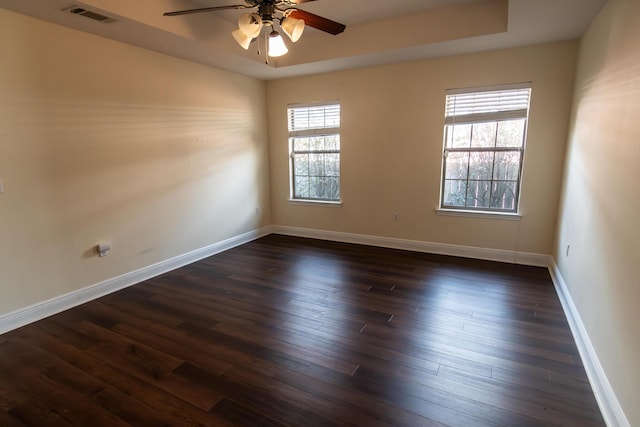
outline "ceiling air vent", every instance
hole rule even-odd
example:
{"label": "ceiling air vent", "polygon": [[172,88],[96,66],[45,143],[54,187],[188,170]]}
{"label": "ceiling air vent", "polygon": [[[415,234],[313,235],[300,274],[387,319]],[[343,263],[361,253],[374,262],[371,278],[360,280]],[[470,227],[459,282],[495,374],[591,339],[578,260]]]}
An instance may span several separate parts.
{"label": "ceiling air vent", "polygon": [[75,14],[83,16],[99,22],[106,23],[111,23],[116,21],[115,19],[101,14],[96,12],[95,12],[73,5],[62,10]]}

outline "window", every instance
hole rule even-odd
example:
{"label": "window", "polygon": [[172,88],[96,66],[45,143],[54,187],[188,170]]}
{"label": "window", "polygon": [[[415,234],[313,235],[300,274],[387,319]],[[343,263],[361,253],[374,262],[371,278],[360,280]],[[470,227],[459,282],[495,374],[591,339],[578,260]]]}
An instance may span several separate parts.
{"label": "window", "polygon": [[288,121],[290,154],[291,200],[340,202],[340,104],[336,102],[327,104],[299,105],[290,105],[288,109]]}
{"label": "window", "polygon": [[446,209],[453,209],[517,213],[531,89],[531,84],[508,85],[489,88],[457,89],[447,91],[445,119],[442,185],[440,207]]}

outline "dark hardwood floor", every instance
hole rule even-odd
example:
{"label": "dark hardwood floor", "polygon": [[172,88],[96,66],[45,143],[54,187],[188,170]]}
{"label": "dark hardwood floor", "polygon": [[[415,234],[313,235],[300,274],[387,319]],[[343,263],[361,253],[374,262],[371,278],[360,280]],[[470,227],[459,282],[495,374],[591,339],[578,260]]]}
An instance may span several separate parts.
{"label": "dark hardwood floor", "polygon": [[6,334],[0,336],[0,426],[193,426],[516,426],[600,426],[604,424],[550,278],[545,269],[282,236],[271,235]]}

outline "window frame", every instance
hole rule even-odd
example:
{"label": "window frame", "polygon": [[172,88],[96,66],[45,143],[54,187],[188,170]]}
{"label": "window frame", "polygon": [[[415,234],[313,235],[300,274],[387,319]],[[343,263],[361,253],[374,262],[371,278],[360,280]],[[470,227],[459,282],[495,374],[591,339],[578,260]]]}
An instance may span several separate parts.
{"label": "window frame", "polygon": [[[331,100],[333,101],[306,103],[288,104],[287,109],[288,137],[290,188],[289,195],[289,202],[313,205],[321,204],[342,205],[342,186],[341,123],[342,106],[339,100]],[[338,154],[338,169],[337,173],[338,187],[338,198],[317,198],[296,196],[296,180],[295,157],[300,154],[305,155],[317,154],[322,155]],[[298,109],[315,108],[321,107],[325,108],[329,108],[338,106],[338,127],[315,127],[299,130],[291,130],[292,124],[292,110]],[[306,138],[332,136],[338,136],[338,149],[308,150],[295,150],[295,138]],[[327,175],[325,171],[324,177],[334,177],[334,175]]]}
{"label": "window frame", "polygon": [[[529,121],[532,86],[531,82],[492,86],[450,89],[446,91],[445,112],[445,123],[443,129],[443,143],[441,181],[438,214],[444,214],[480,216],[497,218],[520,217],[520,209],[522,178]],[[470,159],[465,180],[464,181],[467,192],[471,181],[483,181],[489,183],[489,188],[492,193],[495,184],[502,182],[515,182],[514,201],[514,209],[468,206],[468,191],[465,195],[465,206],[445,205],[446,190],[447,180],[447,157],[452,153],[489,153],[493,155],[491,176],[489,180],[475,180],[470,178]],[[526,108],[511,109],[507,108],[497,111],[467,112],[467,114],[456,115],[454,105],[452,115],[451,98],[461,95],[469,95],[494,92],[499,93],[512,92],[527,91]],[[496,153],[514,152],[519,154],[519,162],[516,180],[503,180],[495,179]],[[522,141],[520,146],[511,146],[499,147],[497,143],[499,136],[498,130],[501,122],[523,119]],[[473,124],[496,123],[496,132],[493,146],[484,146],[472,147],[473,133]],[[469,147],[448,147],[449,131],[456,125],[472,125],[469,140]],[[491,195],[488,203],[491,205]]]}

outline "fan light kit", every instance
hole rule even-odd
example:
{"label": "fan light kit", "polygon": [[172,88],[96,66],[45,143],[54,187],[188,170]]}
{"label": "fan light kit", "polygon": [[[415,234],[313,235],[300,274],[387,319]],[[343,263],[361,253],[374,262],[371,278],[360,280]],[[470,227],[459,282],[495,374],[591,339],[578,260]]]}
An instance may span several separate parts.
{"label": "fan light kit", "polygon": [[257,39],[263,33],[263,29],[268,28],[264,33],[267,47],[267,53],[269,57],[278,57],[286,54],[288,49],[280,33],[276,28],[275,23],[277,22],[280,29],[294,43],[300,39],[305,29],[305,25],[334,35],[341,33],[346,29],[345,25],[311,13],[297,9],[293,6],[303,3],[311,2],[317,0],[245,0],[245,4],[239,5],[217,6],[164,13],[164,16],[173,16],[204,12],[234,9],[252,9],[257,8],[257,12],[243,13],[238,20],[238,28],[232,32],[233,39],[244,49],[248,50],[252,42]]}

